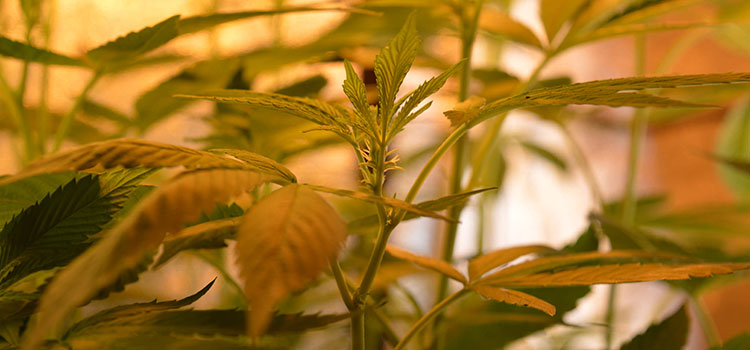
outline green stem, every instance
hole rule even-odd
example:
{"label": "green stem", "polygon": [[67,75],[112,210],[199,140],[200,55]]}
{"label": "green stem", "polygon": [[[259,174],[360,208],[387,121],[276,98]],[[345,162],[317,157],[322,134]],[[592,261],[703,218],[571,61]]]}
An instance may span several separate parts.
{"label": "green stem", "polygon": [[722,342],[721,338],[715,324],[710,316],[704,303],[698,296],[691,294],[689,296],[689,300],[697,317],[698,321],[702,328],[710,349],[716,349],[721,348]]}
{"label": "green stem", "polygon": [[344,274],[338,261],[333,258],[329,263],[331,270],[335,280],[343,301],[346,306],[348,310],[352,310],[354,306],[351,294],[347,284],[346,278]]}
{"label": "green stem", "polygon": [[101,76],[101,72],[96,71],[90,80],[76,99],[73,105],[70,109],[64,116],[58,129],[57,133],[56,133],[52,150],[54,152],[58,150],[68,134],[71,124],[75,117],[75,115],[85,99],[88,93],[99,79]]}
{"label": "green stem", "polygon": [[469,292],[469,289],[463,289],[440,301],[437,305],[435,305],[432,309],[416,322],[393,350],[399,350],[404,348],[413,337],[427,325],[437,316],[443,312],[449,305],[456,301]]}
{"label": "green stem", "polygon": [[353,313],[351,317],[351,328],[352,350],[365,350],[365,322],[364,311],[359,310]]}

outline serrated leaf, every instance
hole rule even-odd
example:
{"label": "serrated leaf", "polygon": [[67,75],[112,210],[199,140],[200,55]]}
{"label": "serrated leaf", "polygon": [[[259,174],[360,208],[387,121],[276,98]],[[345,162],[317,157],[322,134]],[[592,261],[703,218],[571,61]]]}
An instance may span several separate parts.
{"label": "serrated leaf", "polygon": [[39,201],[48,194],[72,180],[76,175],[71,172],[63,172],[65,173],[47,174],[29,177],[12,183],[7,183],[0,186],[0,226],[4,226],[12,217]]}
{"label": "serrated leaf", "polygon": [[389,131],[389,138],[393,137],[399,132],[410,122],[422,113],[422,109],[413,112],[414,109],[427,98],[438,91],[446,82],[448,78],[461,68],[466,62],[462,60],[439,75],[428,80],[423,83],[409,95],[394,118]]}
{"label": "serrated leaf", "polygon": [[528,274],[517,276],[494,276],[480,283],[497,286],[518,287],[543,287],[627,283],[666,280],[683,280],[695,277],[703,278],[721,274],[728,274],[735,271],[749,269],[750,264],[735,263],[723,264],[686,264],[682,265],[648,264],[633,263],[633,264],[598,265],[578,267],[557,271]]}
{"label": "serrated leaf", "polygon": [[84,62],[80,60],[62,55],[51,51],[38,48],[31,46],[31,45],[12,40],[3,36],[0,36],[0,56],[10,57],[20,59],[29,62],[35,62],[50,65],[72,66],[81,67],[86,66]]}
{"label": "serrated leaf", "polygon": [[550,316],[554,316],[556,311],[555,307],[551,304],[532,295],[518,291],[508,289],[491,287],[484,285],[475,285],[470,288],[483,296],[494,300],[500,302],[537,309],[544,312]]}
{"label": "serrated leaf", "polygon": [[472,120],[480,114],[480,111],[485,104],[486,100],[484,98],[476,96],[472,96],[464,101],[460,102],[450,110],[443,112],[443,113],[450,121],[452,126],[456,126]]}
{"label": "serrated leaf", "polygon": [[544,49],[544,47],[535,34],[524,24],[515,20],[507,13],[491,7],[485,7],[481,10],[478,26],[491,34],[500,36],[512,41],[539,49]]}
{"label": "serrated leaf", "polygon": [[125,322],[124,319],[136,316],[141,316],[150,313],[175,309],[190,305],[199,299],[208,292],[216,280],[214,280],[194,294],[179,300],[175,300],[159,302],[155,300],[151,302],[122,305],[101,311],[76,323],[69,328],[63,338],[75,337],[81,334],[93,331],[95,332],[110,325]]}
{"label": "serrated leaf", "polygon": [[550,0],[541,0],[540,5],[540,15],[549,42],[552,42],[560,29],[570,18],[578,12],[586,0],[570,0],[566,1]]}
{"label": "serrated leaf", "polygon": [[175,95],[175,97],[193,99],[204,99],[224,103],[244,104],[286,113],[292,115],[302,118],[323,126],[331,127],[333,131],[345,137],[349,129],[349,119],[335,106],[319,100],[301,97],[295,97],[272,93],[265,93],[243,90],[219,90],[198,94],[181,94]]}
{"label": "serrated leaf", "polygon": [[387,46],[383,47],[375,59],[374,68],[379,96],[379,114],[381,118],[390,118],[396,97],[396,95],[414,60],[420,47],[420,41],[416,30],[415,15],[411,14],[406,20],[402,28],[396,36]]}
{"label": "serrated leaf", "polygon": [[313,190],[364,201],[376,204],[383,204],[393,208],[403,210],[406,212],[422,216],[440,219],[448,221],[455,221],[455,220],[428,210],[425,210],[401,200],[386,197],[382,197],[367,193],[326,187],[308,184],[303,185],[310,188]]}
{"label": "serrated leaf", "polygon": [[386,250],[393,256],[400,259],[408,261],[417,265],[437,272],[443,274],[464,284],[469,283],[464,276],[450,264],[444,261],[423,256],[416,255],[392,245],[387,245]]}
{"label": "serrated leaf", "polygon": [[34,324],[26,333],[24,349],[33,349],[53,327],[57,327],[74,308],[87,301],[101,289],[116,280],[120,273],[137,265],[145,255],[157,248],[167,233],[175,233],[186,223],[196,221],[201,213],[213,209],[217,203],[224,203],[233,197],[253,189],[263,183],[273,180],[269,176],[252,171],[237,169],[200,169],[182,173],[169,182],[161,186],[141,202],[126,219],[112,229],[104,237],[76,259],[50,283],[39,304],[40,322]]}
{"label": "serrated leaf", "polygon": [[221,154],[227,154],[236,158],[242,161],[257,171],[271,176],[283,179],[290,183],[296,183],[298,178],[287,168],[279,163],[271,159],[252,152],[242,150],[230,149],[216,149],[211,151],[213,152]]}
{"label": "serrated leaf", "polygon": [[705,27],[726,25],[730,23],[724,23],[712,21],[702,21],[700,22],[678,23],[638,23],[614,25],[605,26],[597,29],[582,36],[573,38],[566,40],[565,45],[562,49],[586,43],[627,35],[632,35],[642,33],[648,33],[666,31],[690,29]]}
{"label": "serrated leaf", "polygon": [[250,11],[227,13],[218,13],[207,15],[196,16],[180,19],[178,25],[179,35],[187,34],[197,32],[230,22],[256,17],[267,16],[298,12],[320,12],[324,11],[367,12],[367,11],[343,7],[338,8],[332,7],[327,8],[313,7],[290,7],[273,10],[259,11]]}
{"label": "serrated leaf", "polygon": [[183,250],[195,249],[221,248],[226,246],[225,240],[234,237],[240,222],[240,218],[228,218],[205,222],[197,225],[191,226],[180,231],[173,235],[168,236],[163,243],[163,249],[156,262],[153,268],[157,268]]}
{"label": "serrated leaf", "polygon": [[362,125],[360,128],[372,135],[377,135],[381,132],[375,117],[371,111],[369,101],[368,103],[366,87],[363,82],[359,77],[349,61],[344,61],[346,76],[342,86],[344,92],[358,114],[357,122]]}
{"label": "serrated leaf", "polygon": [[86,249],[91,244],[92,236],[100,232],[103,226],[109,222],[127,199],[129,194],[143,178],[149,174],[149,170],[138,169],[134,170],[123,170],[101,176],[88,176],[71,181],[37,203],[26,209],[12,219],[0,232],[0,286],[7,286],[31,273],[65,265]]}
{"label": "serrated leaf", "polygon": [[525,255],[534,253],[555,251],[553,249],[547,246],[535,245],[523,246],[507,248],[494,251],[477,257],[470,260],[468,268],[469,274],[469,278],[472,282],[491,270]]}
{"label": "serrated leaf", "polygon": [[290,293],[302,289],[320,274],[328,265],[329,260],[335,257],[347,235],[346,226],[338,214],[323,198],[307,187],[295,184],[291,184],[271,193],[249,209],[244,217],[237,234],[237,260],[244,282],[244,289],[250,304],[250,321],[248,327],[251,336],[258,337],[267,329],[275,305]]}
{"label": "serrated leaf", "polygon": [[126,168],[135,167],[146,167],[150,168],[183,166],[189,169],[206,168],[244,169],[261,171],[256,163],[251,164],[230,156],[197,150],[185,147],[135,139],[116,139],[89,144],[68,150],[49,155],[31,163],[21,172],[13,176],[0,180],[0,184],[4,184],[40,174],[61,172],[70,170],[79,171],[89,170],[98,167],[106,169],[121,166]]}
{"label": "serrated leaf", "polygon": [[686,304],[670,316],[661,322],[651,326],[643,333],[636,336],[628,342],[621,346],[620,350],[658,349],[663,350],[681,350],[687,341],[689,327],[689,323]]}
{"label": "serrated leaf", "polygon": [[549,106],[573,104],[584,104],[603,105],[615,107],[623,106],[642,107],[675,107],[679,106],[688,107],[705,107],[707,106],[678,101],[667,98],[629,91],[657,88],[672,88],[688,86],[719,84],[726,84],[738,82],[750,82],[750,73],[726,73],[722,74],[712,74],[611,79],[537,89],[487,104],[476,118],[470,122],[471,127],[489,118],[512,109],[537,106]]}
{"label": "serrated leaf", "polygon": [[180,16],[173,16],[153,26],[144,28],[136,32],[132,32],[88,51],[87,55],[92,61],[103,62],[131,59],[155,49],[165,44],[170,41],[178,35],[178,24]]}

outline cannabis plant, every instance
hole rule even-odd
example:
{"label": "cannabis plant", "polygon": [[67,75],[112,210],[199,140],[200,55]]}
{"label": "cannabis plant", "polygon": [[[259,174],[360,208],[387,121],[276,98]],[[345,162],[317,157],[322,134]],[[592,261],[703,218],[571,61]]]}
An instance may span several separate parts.
{"label": "cannabis plant", "polygon": [[[474,257],[453,261],[460,214],[472,197],[490,198],[502,184],[497,147],[504,136],[499,133],[508,112],[522,108],[554,122],[566,135],[570,112],[562,106],[583,104],[613,107],[706,108],[706,103],[662,96],[662,89],[750,82],[750,72],[671,76],[642,76],[572,84],[564,79],[541,80],[540,74],[548,62],[571,47],[616,36],[639,35],[652,31],[690,28],[699,23],[672,25],[647,21],[687,1],[542,1],[539,7],[546,41],[509,16],[504,7],[477,1],[374,1],[359,8],[288,7],[270,11],[219,13],[187,18],[175,16],[87,51],[82,57],[71,57],[0,35],[0,54],[31,64],[70,66],[91,70],[91,80],[64,116],[53,116],[41,105],[38,112],[24,105],[25,77],[17,90],[1,79],[4,112],[22,145],[19,154],[23,170],[0,179],[0,331],[6,349],[204,349],[272,349],[296,347],[306,332],[318,328],[335,335],[342,324],[348,328],[352,350],[389,348],[494,349],[553,325],[564,324],[563,317],[595,285],[667,280],[696,299],[710,277],[750,269],[750,257],[656,234],[652,229],[666,218],[643,211],[656,201],[635,196],[634,181],[640,138],[650,110],[639,110],[634,118],[629,180],[624,199],[606,204],[584,156],[578,154],[595,200],[588,229],[561,250],[543,245],[518,246],[488,251],[480,244]],[[310,44],[295,48],[269,47],[240,55],[199,61],[139,97],[133,117],[89,100],[87,94],[103,76],[178,59],[165,54],[147,54],[179,36],[245,18],[324,9],[350,12],[340,26]],[[187,309],[213,287],[214,281],[183,299],[117,305],[94,313],[75,310],[135,282],[141,273],[158,268],[183,252],[228,250],[239,270],[239,284],[221,261],[210,259],[228,285],[237,287],[243,295],[230,309]],[[334,188],[300,181],[283,163],[289,156],[333,144],[348,145],[358,168],[358,188]],[[420,165],[394,147],[402,132],[431,107],[431,98],[456,76],[458,90],[455,108],[442,112],[450,122],[450,132],[429,150],[429,160]],[[317,75],[273,92],[251,91],[249,82],[262,73],[320,56],[341,63],[346,104],[315,98],[328,80]],[[204,150],[121,136],[139,135],[197,99],[215,102]],[[535,49],[545,57],[527,81],[502,72],[472,69],[472,52],[476,37],[499,37]],[[446,222],[441,257],[420,255],[389,243],[390,235],[405,221],[423,217]],[[622,348],[654,348],[665,338],[671,348],[684,345],[688,324],[685,307],[626,344]],[[434,36],[447,27],[461,42],[459,61],[447,64],[423,51],[417,23]],[[439,276],[433,303],[425,313],[421,301],[398,281],[424,269]],[[453,158],[449,194],[433,198],[418,196],[429,175],[447,155]],[[303,295],[311,289],[336,288],[342,312],[319,313]],[[115,132],[97,134],[98,142],[80,142],[73,131],[86,127],[81,115],[109,120],[117,125]],[[405,78],[415,64],[437,66],[443,71],[410,91],[401,91]],[[390,192],[386,183],[392,174],[413,167],[419,171],[405,196]],[[394,25],[399,27],[370,63],[351,53],[363,40],[378,44]],[[747,180],[750,162],[736,154],[708,154]],[[40,23],[41,2],[21,1],[29,32]],[[335,197],[368,205],[355,216],[328,203]],[[527,149],[564,168],[567,162],[539,145],[522,141]],[[507,88],[473,91],[469,83],[476,78],[489,87],[501,83]],[[355,66],[372,66],[374,82],[363,80]],[[305,131],[302,146],[287,141]],[[81,143],[58,152],[66,140]],[[474,130],[483,132],[476,141],[466,138]],[[165,179],[157,186],[145,185],[155,177]],[[296,299],[300,312],[288,311]]]}

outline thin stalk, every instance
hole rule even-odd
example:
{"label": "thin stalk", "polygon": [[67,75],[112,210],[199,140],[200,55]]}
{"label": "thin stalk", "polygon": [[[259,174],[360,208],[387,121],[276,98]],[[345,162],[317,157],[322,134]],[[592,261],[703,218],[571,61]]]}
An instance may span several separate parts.
{"label": "thin stalk", "polygon": [[396,333],[390,325],[386,316],[379,308],[373,308],[367,311],[371,313],[371,314],[378,322],[382,328],[384,337],[388,343],[392,346],[396,346],[400,341],[400,340]]}
{"label": "thin stalk", "polygon": [[24,142],[24,150],[17,153],[21,162],[26,162],[30,159],[28,150],[30,145],[31,135],[27,120],[20,110],[13,92],[4,77],[0,73],[0,100],[3,101],[6,106],[11,118],[18,129]]}
{"label": "thin stalk", "polygon": [[67,135],[75,115],[82,104],[88,93],[93,87],[102,75],[98,70],[94,74],[82,91],[75,100],[74,104],[64,116],[55,136],[52,152],[58,151],[62,143]]}
{"label": "thin stalk", "polygon": [[604,205],[602,192],[594,173],[593,168],[588,160],[579,144],[576,141],[566,124],[560,121],[558,124],[567,143],[568,147],[571,151],[576,162],[581,168],[585,180],[589,188],[595,207],[595,211],[599,213],[603,210]]}
{"label": "thin stalk", "polygon": [[699,323],[704,332],[704,334],[710,349],[717,349],[721,347],[722,341],[715,324],[710,316],[704,303],[698,296],[689,293],[689,300],[697,317]]}
{"label": "thin stalk", "polygon": [[436,305],[427,313],[415,323],[394,349],[395,350],[403,349],[413,337],[427,325],[437,316],[441,314],[449,305],[456,301],[469,292],[469,289],[463,289],[444,299]]}
{"label": "thin stalk", "polygon": [[351,311],[354,306],[352,298],[351,293],[348,287],[347,282],[340,265],[338,261],[333,258],[329,263],[331,270],[335,280],[343,301],[349,311]]}

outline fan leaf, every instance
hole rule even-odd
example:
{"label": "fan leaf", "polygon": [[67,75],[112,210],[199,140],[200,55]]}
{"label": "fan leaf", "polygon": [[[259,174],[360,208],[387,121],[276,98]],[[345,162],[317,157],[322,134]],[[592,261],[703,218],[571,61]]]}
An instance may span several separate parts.
{"label": "fan leaf", "polygon": [[249,209],[244,217],[237,234],[237,260],[244,282],[244,289],[249,301],[251,310],[248,328],[252,337],[259,337],[266,329],[271,319],[275,305],[290,293],[301,289],[318,276],[328,265],[329,260],[336,257],[340,247],[347,235],[346,226],[338,214],[323,198],[305,186],[291,184],[271,193]]}
{"label": "fan leaf", "polygon": [[0,36],[0,56],[10,57],[20,59],[29,62],[35,62],[50,65],[75,66],[86,66],[84,62],[78,59],[69,57],[50,51],[34,47],[33,46],[12,40],[3,36]]}
{"label": "fan leaf", "polygon": [[468,268],[470,280],[475,280],[491,270],[525,255],[534,253],[555,251],[551,248],[546,246],[534,245],[526,246],[515,247],[497,250],[480,256],[470,260]]}
{"label": "fan leaf", "polygon": [[687,314],[687,307],[684,305],[673,314],[661,322],[650,327],[643,333],[639,334],[620,348],[620,350],[657,349],[666,350],[678,350],[682,349],[686,342],[689,328],[689,322]]}
{"label": "fan leaf", "polygon": [[423,256],[413,254],[405,250],[399,248],[389,244],[386,248],[391,255],[395,257],[415,264],[424,268],[432,270],[445,275],[458,281],[466,285],[468,282],[464,276],[450,264],[444,261]]}
{"label": "fan leaf", "polygon": [[412,13],[406,20],[402,28],[390,43],[381,49],[380,53],[376,57],[374,65],[374,71],[376,79],[380,102],[379,107],[379,113],[382,118],[390,118],[393,112],[394,103],[399,89],[411,66],[415,58],[420,47],[420,40],[417,33],[415,21],[416,16]]}
{"label": "fan leaf", "polygon": [[183,250],[194,249],[221,248],[226,246],[225,240],[234,237],[240,222],[240,218],[227,218],[225,219],[215,220],[188,227],[166,238],[163,243],[163,249],[153,267],[156,268],[167,262],[170,259]]}
{"label": "fan leaf", "polygon": [[133,58],[146,53],[163,45],[175,38],[178,34],[178,28],[179,16],[173,16],[153,26],[144,28],[136,32],[132,32],[88,51],[87,55],[92,61],[102,62],[122,60]]}
{"label": "fan leaf", "polygon": [[484,285],[475,285],[470,288],[485,297],[496,301],[519,306],[529,307],[543,311],[550,316],[554,316],[556,312],[556,308],[551,304],[532,295],[518,291],[508,289],[491,287]]}
{"label": "fan leaf", "polygon": [[116,280],[120,273],[137,265],[145,255],[157,248],[167,233],[176,233],[184,224],[196,221],[201,213],[213,209],[216,203],[225,203],[231,198],[272,180],[269,176],[257,172],[239,169],[199,169],[180,174],[171,181],[161,186],[142,201],[125,220],[121,222],[99,241],[76,259],[52,281],[39,303],[40,322],[36,323],[26,332],[27,336],[24,341],[24,349],[33,349],[51,329],[58,326],[73,309],[90,299],[101,289]]}

